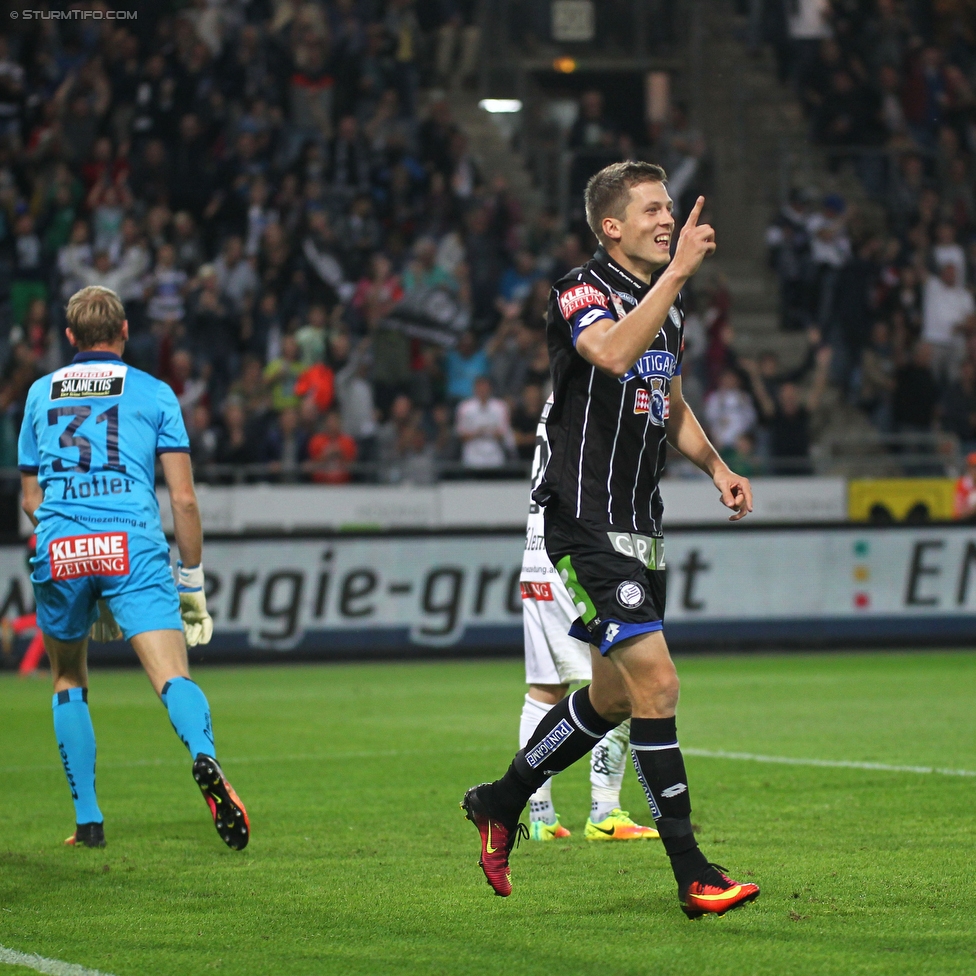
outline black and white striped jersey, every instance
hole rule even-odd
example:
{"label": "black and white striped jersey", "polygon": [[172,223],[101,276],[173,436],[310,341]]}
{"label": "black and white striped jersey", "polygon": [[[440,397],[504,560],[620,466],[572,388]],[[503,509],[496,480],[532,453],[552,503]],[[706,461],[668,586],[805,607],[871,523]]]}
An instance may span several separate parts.
{"label": "black and white striped jersey", "polygon": [[555,505],[560,515],[623,527],[651,535],[661,535],[663,507],[658,486],[666,461],[666,424],[669,414],[671,380],[681,372],[684,325],[680,302],[674,305],[653,344],[621,380],[593,368],[574,348],[582,330],[604,318],[621,319],[638,304],[651,288],[621,267],[600,246],[593,258],[554,284],[548,308],[547,333],[554,401],[546,422],[550,453],[543,480],[533,497],[546,508]]}

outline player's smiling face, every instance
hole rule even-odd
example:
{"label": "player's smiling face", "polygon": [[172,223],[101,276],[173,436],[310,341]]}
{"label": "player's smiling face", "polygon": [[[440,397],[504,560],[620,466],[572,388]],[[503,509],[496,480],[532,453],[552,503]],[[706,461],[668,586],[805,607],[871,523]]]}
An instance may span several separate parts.
{"label": "player's smiling face", "polygon": [[627,263],[638,269],[652,273],[670,262],[670,247],[676,225],[672,213],[673,203],[665,185],[659,182],[645,182],[630,188],[630,198],[623,220],[614,221],[614,225],[620,236],[616,243]]}

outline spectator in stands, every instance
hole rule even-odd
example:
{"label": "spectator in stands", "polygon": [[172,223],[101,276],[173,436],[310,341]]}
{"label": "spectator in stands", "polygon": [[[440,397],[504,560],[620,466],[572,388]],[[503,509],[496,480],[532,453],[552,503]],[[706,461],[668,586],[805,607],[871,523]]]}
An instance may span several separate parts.
{"label": "spectator in stands", "polygon": [[477,24],[477,4],[472,0],[450,0],[443,5],[449,13],[437,31],[436,65],[438,79],[443,83],[453,83],[467,85],[473,82],[477,66],[477,56],[481,31]]}
{"label": "spectator in stands", "polygon": [[512,430],[518,456],[520,460],[532,462],[536,446],[537,428],[541,417],[544,401],[541,387],[535,384],[524,385],[521,397],[511,417]]}
{"label": "spectator in stands", "polygon": [[514,263],[503,274],[499,283],[499,293],[501,300],[507,303],[516,303],[521,304],[526,302],[539,275],[535,257],[529,250],[521,249],[516,253]]}
{"label": "spectator in stands", "polygon": [[430,485],[437,481],[437,466],[434,446],[429,443],[423,426],[415,421],[407,430],[403,446],[403,457],[402,480],[408,484],[419,485]]}
{"label": "spectator in stands", "polygon": [[932,371],[932,346],[924,342],[919,342],[915,346],[908,361],[897,370],[893,412],[895,428],[898,433],[927,433],[932,431],[940,396],[940,390]]}
{"label": "spectator in stands", "polygon": [[846,394],[850,388],[852,377],[861,358],[863,349],[869,343],[871,323],[877,313],[877,298],[874,285],[879,275],[879,262],[883,243],[880,237],[871,235],[862,239],[855,249],[853,255],[837,274],[833,313],[833,329],[829,338],[833,353],[833,382]]}
{"label": "spectator in stands", "polygon": [[939,382],[944,383],[950,375],[955,374],[955,365],[960,361],[964,345],[963,328],[973,326],[970,320],[976,312],[976,303],[971,292],[962,285],[958,276],[958,264],[949,256],[940,267],[937,274],[929,274],[924,287],[922,338],[931,348],[930,368]]}
{"label": "spectator in stands", "polygon": [[[841,68],[832,73],[829,88],[816,113],[814,125],[817,140],[823,144],[833,146],[867,146],[880,144],[885,136],[881,121],[881,108],[877,94],[867,85],[857,80],[851,71]],[[843,157],[836,155],[832,159],[834,166]]]}
{"label": "spectator in stands", "polygon": [[271,470],[279,474],[283,480],[293,481],[298,479],[299,474],[308,458],[308,439],[299,424],[298,412],[293,406],[280,411],[275,423],[271,425],[267,433],[264,446],[264,460],[269,463]]}
{"label": "spectator in stands", "polygon": [[295,334],[295,340],[298,346],[300,362],[306,367],[314,363],[322,362],[326,359],[328,314],[324,305],[316,303],[309,307],[307,321]]}
{"label": "spectator in stands", "polygon": [[756,422],[756,413],[749,395],[742,388],[742,384],[739,374],[731,369],[726,369],[721,375],[717,388],[707,395],[705,402],[705,418],[712,440],[720,451],[731,448],[742,434],[750,433]]}
{"label": "spectator in stands", "polygon": [[47,297],[42,264],[43,252],[41,240],[36,231],[35,222],[30,213],[24,213],[17,217],[14,225],[13,276],[10,292],[13,318],[15,322],[23,322],[28,305],[33,298],[38,297],[43,299]]}
{"label": "spectator in stands", "polygon": [[781,325],[784,330],[800,330],[810,321],[808,292],[811,284],[810,237],[808,226],[808,193],[798,188],[793,188],[790,192],[789,199],[766,232],[766,240],[769,251],[770,264],[775,271],[779,280]]}
{"label": "spectator in stands", "polygon": [[320,413],[329,409],[332,405],[335,393],[335,382],[334,373],[330,366],[322,362],[316,362],[304,368],[298,377],[294,385],[294,393],[296,397],[313,400]]}
{"label": "spectator in stands", "polygon": [[617,128],[606,117],[604,111],[604,98],[601,91],[592,89],[583,93],[580,99],[578,116],[569,132],[568,143],[570,148],[603,149],[610,149],[615,146],[617,138]]}
{"label": "spectator in stands", "polygon": [[516,302],[506,302],[500,299],[499,304],[502,311],[502,319],[494,334],[485,347],[490,363],[490,375],[495,393],[510,403],[515,403],[526,384],[536,340],[536,335],[524,326],[521,317],[521,305]]}
{"label": "spectator in stands", "polygon": [[890,328],[887,322],[880,320],[873,324],[870,343],[863,351],[860,366],[860,387],[858,393],[858,404],[872,420],[877,429],[883,433],[891,433],[893,425],[893,399],[896,387],[896,363]]}
{"label": "spectator in stands", "polygon": [[453,465],[457,463],[460,457],[461,446],[455,429],[454,420],[450,407],[445,403],[438,403],[432,408],[430,421],[431,431],[430,441],[434,450],[435,460],[442,465]]}
{"label": "spectator in stands", "polygon": [[199,400],[194,407],[188,425],[188,433],[190,440],[190,453],[195,468],[212,464],[216,458],[219,442],[219,435],[212,422],[209,404]]}
{"label": "spectator in stands", "polygon": [[965,450],[976,449],[976,363],[970,358],[966,358],[960,363],[957,377],[946,390],[940,405],[940,425],[942,429],[958,437]]}
{"label": "spectator in stands", "polygon": [[162,323],[182,322],[185,314],[184,298],[187,290],[188,280],[186,273],[176,266],[175,251],[171,245],[165,244],[158,251],[154,268],[147,277],[145,283],[145,296],[148,303],[147,314],[151,322]]}
{"label": "spectator in stands", "polygon": [[[89,239],[89,229],[86,220],[77,220],[73,225],[68,242],[58,249],[57,270],[61,278],[60,298],[65,304],[72,294],[84,286],[79,269],[90,268],[93,262],[93,252]],[[132,276],[133,281],[138,280],[142,271]]]}
{"label": "spectator in stands", "polygon": [[235,235],[228,238],[221,254],[214,263],[220,291],[232,310],[239,313],[244,310],[250,298],[257,290],[257,279],[254,269],[244,254],[242,239]]}
{"label": "spectator in stands", "polygon": [[407,396],[400,396],[393,402],[389,420],[378,430],[377,439],[380,480],[389,483],[431,484],[436,479],[436,456],[434,446],[429,442],[418,412]]}
{"label": "spectator in stands", "polygon": [[457,434],[462,443],[462,463],[468,470],[482,470],[502,467],[515,449],[515,441],[510,424],[508,407],[503,400],[492,396],[491,382],[487,376],[481,375],[474,380],[474,395],[458,404],[456,419]]}
{"label": "spectator in stands", "polygon": [[761,469],[760,461],[757,455],[756,446],[756,438],[752,432],[744,432],[736,439],[733,445],[721,452],[723,458],[730,467],[734,466],[734,470],[741,472],[747,477],[752,477],[759,473]]}
{"label": "spectator in stands", "polygon": [[357,454],[355,441],[342,430],[341,416],[338,410],[330,410],[324,417],[321,431],[313,436],[308,443],[308,464],[313,482],[325,484],[340,484],[349,482],[352,477],[351,469]]}
{"label": "spectator in stands", "polygon": [[967,283],[966,264],[966,258],[964,249],[957,241],[958,232],[955,224],[949,221],[941,221],[936,228],[935,239],[932,249],[932,259],[938,269],[950,264],[954,265],[956,269],[955,279],[958,285],[965,287]]}
{"label": "spectator in stands", "polygon": [[388,418],[377,430],[376,441],[380,480],[390,483],[399,482],[403,476],[402,465],[413,442],[411,432],[415,425],[415,413],[413,404],[407,395],[401,394],[394,399],[391,405]]}
{"label": "spectator in stands", "polygon": [[282,337],[280,357],[268,363],[264,371],[264,382],[271,392],[271,406],[277,412],[289,407],[297,407],[300,398],[295,389],[299,377],[304,370],[299,358],[299,346],[294,335],[289,334]]}
{"label": "spectator in stands", "polygon": [[457,283],[453,276],[437,263],[437,244],[432,238],[424,237],[417,241],[414,248],[414,258],[408,265],[402,276],[402,285],[406,293],[427,289],[443,288],[453,292],[457,290]]}
{"label": "spectator in stands", "polygon": [[376,458],[376,437],[377,433],[376,410],[372,385],[369,380],[372,364],[364,344],[351,355],[345,365],[336,375],[336,393],[341,413],[343,428],[357,443],[357,456],[361,462],[373,462]]}
{"label": "spectator in stands", "polygon": [[827,384],[829,367],[832,353],[827,346],[818,349],[813,377],[809,390],[804,391],[793,381],[781,383],[774,400],[762,385],[753,388],[761,409],[763,421],[768,430],[769,453],[773,472],[783,474],[801,474],[811,472],[809,460],[812,434],[811,427],[814,416],[820,407]]}
{"label": "spectator in stands", "polygon": [[789,41],[789,59],[792,66],[794,80],[802,83],[813,64],[818,52],[823,45],[824,40],[830,38],[831,32],[829,21],[829,0],[797,0],[797,2],[787,5],[787,29]]}
{"label": "spectator in stands", "polygon": [[446,394],[449,399],[455,402],[468,399],[474,395],[475,378],[490,374],[490,364],[487,353],[483,348],[478,348],[474,334],[468,330],[460,336],[456,348],[449,351],[444,358],[444,367],[446,378]]}
{"label": "spectator in stands", "polygon": [[399,276],[393,273],[392,263],[385,254],[375,253],[370,260],[368,275],[359,280],[351,303],[353,308],[363,319],[368,329],[374,329],[393,309],[403,296],[403,290]]}
{"label": "spectator in stands", "polygon": [[846,225],[846,202],[838,194],[830,194],[823,199],[821,209],[809,218],[808,225],[811,241],[811,260],[813,271],[810,314],[818,326],[829,336],[833,327],[837,284],[839,272],[851,257],[851,247]]}
{"label": "spectator in stands", "polygon": [[217,463],[227,465],[247,465],[261,462],[261,444],[252,434],[248,424],[248,419],[242,404],[236,397],[229,397],[223,408],[223,431],[217,446],[215,457]]}

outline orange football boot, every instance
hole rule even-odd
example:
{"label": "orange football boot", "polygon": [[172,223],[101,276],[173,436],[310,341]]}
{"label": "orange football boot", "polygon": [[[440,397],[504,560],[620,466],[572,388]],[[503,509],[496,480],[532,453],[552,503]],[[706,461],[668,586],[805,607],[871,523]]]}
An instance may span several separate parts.
{"label": "orange football boot", "polygon": [[706,877],[691,883],[684,893],[679,893],[681,908],[689,919],[696,919],[708,914],[721,916],[758,898],[760,893],[759,887],[752,883],[735,882],[724,873],[726,869],[718,865],[710,863],[704,873]]}

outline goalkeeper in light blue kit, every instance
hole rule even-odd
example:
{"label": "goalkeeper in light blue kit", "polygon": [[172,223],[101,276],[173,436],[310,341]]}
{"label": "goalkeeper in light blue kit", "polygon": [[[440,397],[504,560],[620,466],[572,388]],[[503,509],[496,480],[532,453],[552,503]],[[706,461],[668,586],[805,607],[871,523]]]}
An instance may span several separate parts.
{"label": "goalkeeper in light blue kit", "polygon": [[[186,647],[209,642],[214,627],[206,608],[202,559],[202,529],[192,478],[188,438],[177,400],[170,387],[121,360],[129,332],[122,303],[110,289],[92,285],[76,293],[67,305],[67,338],[79,350],[71,364],[36,381],[29,390],[19,442],[24,510],[36,527],[37,549],[32,576],[39,628],[43,634],[54,681],[53,713],[56,738],[75,808],[76,829],[66,844],[104,847],[104,826],[95,791],[95,737],[88,707],[87,640],[129,639],[168,713],[172,726],[191,754],[193,775],[206,800],[219,835],[229,847],[239,850],[247,846],[250,828],[246,810],[216,761],[209,704],[203,692],[189,677]],[[155,491],[155,461],[159,457],[171,499],[176,540],[179,551],[178,582],[174,581]]]}

